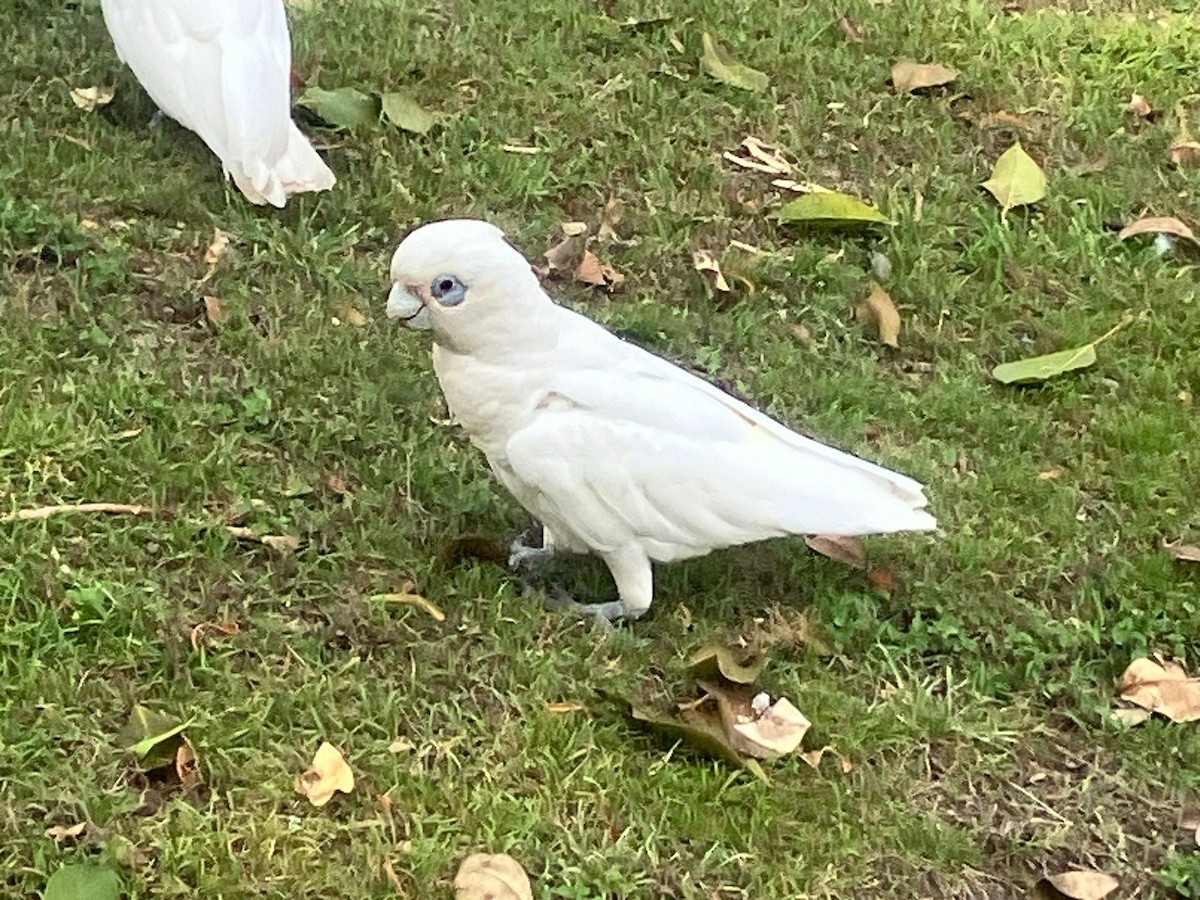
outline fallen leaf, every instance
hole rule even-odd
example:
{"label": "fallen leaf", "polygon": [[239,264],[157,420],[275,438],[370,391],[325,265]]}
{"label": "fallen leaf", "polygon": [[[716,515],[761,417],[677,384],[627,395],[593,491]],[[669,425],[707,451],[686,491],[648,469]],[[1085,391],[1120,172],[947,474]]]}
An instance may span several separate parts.
{"label": "fallen leaf", "polygon": [[296,792],[307,797],[311,804],[316,807],[321,807],[328,803],[336,792],[351,793],[355,785],[354,775],[341,752],[329,742],[322,742],[318,749],[308,770],[295,778],[294,788]]}
{"label": "fallen leaf", "polygon": [[230,235],[218,228],[214,228],[212,237],[205,250],[203,260],[211,268],[217,266],[220,261],[230,242]]}
{"label": "fallen leaf", "polygon": [[349,488],[344,478],[334,473],[331,473],[326,476],[325,482],[328,488],[336,494],[340,496],[346,496],[349,492]]}
{"label": "fallen leaf", "polygon": [[1058,478],[1062,474],[1062,470],[1058,468],[1051,468],[1053,469],[1044,470],[1038,473],[1038,479],[1044,481]]}
{"label": "fallen leaf", "polygon": [[851,536],[823,535],[810,535],[805,537],[805,542],[808,547],[816,552],[854,568],[866,569],[866,554],[864,545],[859,538]]}
{"label": "fallen leaf", "polygon": [[850,41],[861,43],[865,36],[865,28],[847,14],[843,14],[838,20],[838,26]]}
{"label": "fallen leaf", "polygon": [[806,733],[811,727],[811,722],[785,698],[779,698],[757,717],[747,722],[736,722],[733,728],[753,750],[748,751],[752,755],[763,758],[792,753],[798,749]]}
{"label": "fallen leaf", "polygon": [[856,310],[856,316],[859,321],[875,324],[881,343],[898,349],[898,337],[901,326],[900,316],[887,292],[877,282],[872,282],[869,294],[859,305]]}
{"label": "fallen leaf", "polygon": [[184,788],[190,787],[199,780],[198,766],[194,749],[188,740],[184,738],[176,750],[174,762],[176,774]]}
{"label": "fallen leaf", "polygon": [[1133,708],[1120,708],[1112,710],[1112,716],[1127,726],[1132,727],[1141,724],[1151,717],[1152,713],[1148,710],[1138,707]]}
{"label": "fallen leaf", "polygon": [[77,823],[71,826],[53,826],[44,830],[44,835],[51,838],[56,842],[70,838],[75,838],[81,835],[87,829],[87,821]]}
{"label": "fallen leaf", "polygon": [[409,896],[402,881],[396,871],[393,863],[390,858],[384,858],[381,864],[381,869],[389,882],[399,895],[403,897]]}
{"label": "fallen leaf", "polygon": [[585,708],[583,704],[577,701],[547,701],[544,706],[548,712],[555,714],[565,714],[583,710]]}
{"label": "fallen leaf", "polygon": [[1169,149],[1170,157],[1173,164],[1180,166],[1200,166],[1200,142],[1185,140],[1173,142]]}
{"label": "fallen leaf", "polygon": [[741,167],[771,175],[782,176],[791,175],[793,168],[780,149],[751,136],[744,139],[739,147],[746,153],[744,157],[727,151],[723,154],[723,158]]}
{"label": "fallen leaf", "polygon": [[226,318],[226,313],[219,298],[209,295],[204,295],[202,298],[205,310],[205,315],[208,322],[214,326],[218,325]]}
{"label": "fallen leaf", "polygon": [[1118,234],[1118,240],[1125,240],[1132,236],[1146,234],[1169,234],[1200,244],[1191,228],[1177,218],[1171,217],[1142,217],[1127,224]]}
{"label": "fallen leaf", "polygon": [[1045,174],[1041,168],[1026,152],[1019,142],[1014,144],[998,158],[990,178],[981,185],[1000,203],[1004,213],[1017,206],[1035,203],[1046,197],[1047,183]]}
{"label": "fallen leaf", "polygon": [[426,134],[436,123],[436,117],[425,109],[409,94],[402,92],[391,92],[381,95],[380,106],[383,118],[403,130],[418,134]]}
{"label": "fallen leaf", "polygon": [[814,343],[814,338],[810,329],[802,323],[793,323],[790,327],[794,336],[803,343],[807,345]]}
{"label": "fallen leaf", "polygon": [[48,879],[42,895],[43,900],[117,900],[120,893],[120,882],[116,871],[105,866],[86,864],[73,864],[60,867]]}
{"label": "fallen leaf", "polygon": [[880,567],[868,570],[867,575],[868,579],[874,587],[886,594],[891,595],[895,590],[896,585],[894,575],[891,570],[887,568]]}
{"label": "fallen leaf", "polygon": [[111,103],[115,95],[115,88],[107,86],[92,86],[70,89],[70,98],[77,107],[87,112],[92,112],[98,107]]}
{"label": "fallen leaf", "polygon": [[618,239],[615,229],[622,219],[624,211],[624,201],[616,197],[612,197],[606,203],[603,209],[597,233],[597,239],[601,241]]}
{"label": "fallen leaf", "polygon": [[708,644],[692,655],[687,664],[688,671],[695,677],[705,680],[712,680],[719,677],[733,683],[746,685],[754,682],[764,667],[766,660],[762,654],[735,650],[719,644]]}
{"label": "fallen leaf", "polygon": [[601,263],[597,256],[591,250],[585,250],[579,265],[575,268],[573,276],[576,281],[585,284],[605,288],[611,292],[625,280],[625,276],[621,274],[609,265]]}
{"label": "fallen leaf", "polygon": [[385,593],[376,594],[371,596],[371,600],[389,603],[411,604],[420,607],[436,621],[440,622],[445,620],[445,613],[428,599],[416,593],[407,592]]}
{"label": "fallen leaf", "polygon": [[847,774],[853,770],[854,766],[850,759],[839,752],[831,745],[827,745],[818,749],[796,754],[814,769],[818,769],[821,761],[826,753],[833,753],[838,759],[839,767],[843,774]]}
{"label": "fallen leaf", "polygon": [[1074,900],[1100,900],[1118,887],[1120,882],[1112,876],[1099,872],[1088,870],[1078,870],[1044,877],[1041,884],[1047,884],[1064,897]]}
{"label": "fallen leaf", "polygon": [[734,61],[723,48],[716,44],[709,33],[705,32],[702,35],[702,47],[701,66],[709,75],[726,84],[740,89],[763,93],[769,86],[770,78],[764,73]]}
{"label": "fallen leaf", "polygon": [[477,853],[466,858],[460,866],[454,880],[454,885],[456,900],[532,900],[532,888],[527,875],[518,861],[506,854],[495,854]]}
{"label": "fallen leaf", "polygon": [[1175,559],[1188,562],[1200,562],[1200,545],[1182,544],[1174,544],[1164,543],[1164,549]]}
{"label": "fallen leaf", "polygon": [[730,292],[730,287],[721,271],[719,263],[710,251],[702,249],[693,252],[693,261],[694,269],[706,277],[707,282],[716,290],[722,292]]}
{"label": "fallen leaf", "polygon": [[959,71],[937,64],[922,64],[912,60],[902,60],[891,66],[891,79],[896,90],[903,92],[910,92],[945,85],[957,79]]}
{"label": "fallen leaf", "polygon": [[1144,96],[1137,93],[1133,93],[1129,102],[1126,107],[1127,111],[1132,113],[1141,118],[1148,118],[1153,115],[1153,111],[1150,105]]}
{"label": "fallen leaf", "polygon": [[375,123],[379,120],[381,105],[378,98],[364,93],[352,87],[346,87],[328,90],[309,85],[296,101],[297,105],[309,109],[334,128],[354,128]]}
{"label": "fallen leaf", "polygon": [[416,745],[412,741],[405,737],[398,737],[390,743],[388,748],[389,752],[394,753],[408,752],[415,749]]}
{"label": "fallen leaf", "polygon": [[781,222],[831,226],[858,226],[874,224],[895,224],[875,207],[857,198],[835,191],[820,191],[803,195],[790,201],[778,210],[776,216]]}
{"label": "fallen leaf", "polygon": [[1158,661],[1143,657],[1133,661],[1122,675],[1118,685],[1119,698],[1151,712],[1157,712],[1177,723],[1200,720],[1200,678],[1189,677],[1181,665],[1169,660]]}
{"label": "fallen leaf", "polygon": [[241,631],[238,622],[227,622],[209,621],[200,623],[192,628],[190,634],[190,642],[193,649],[198,651],[202,642],[204,633],[208,630],[212,630],[224,636],[236,635]]}
{"label": "fallen leaf", "polygon": [[289,555],[299,550],[300,542],[299,537],[288,535],[258,535],[249,528],[244,526],[225,526],[226,530],[235,538],[246,540],[255,541],[282,555]]}
{"label": "fallen leaf", "polygon": [[586,224],[583,232],[573,232],[573,226],[580,223],[567,223],[563,224],[564,239],[543,254],[548,264],[548,272],[573,272],[578,268],[584,257],[586,245]]}
{"label": "fallen leaf", "polygon": [[1083,346],[1013,362],[1000,364],[993,368],[992,376],[1001,383],[1022,385],[1040,383],[1058,375],[1090,366],[1097,362],[1096,346],[1113,335],[1130,320],[1126,319],[1104,335]]}
{"label": "fallen leaf", "polygon": [[121,740],[125,747],[149,768],[174,760],[177,745],[182,742],[181,734],[194,720],[182,721],[175,717],[161,713],[140,704],[135,704],[131,710],[129,719],[121,734]]}
{"label": "fallen leaf", "polygon": [[536,155],[545,152],[543,148],[507,143],[502,145],[500,149],[504,152],[525,155]]}

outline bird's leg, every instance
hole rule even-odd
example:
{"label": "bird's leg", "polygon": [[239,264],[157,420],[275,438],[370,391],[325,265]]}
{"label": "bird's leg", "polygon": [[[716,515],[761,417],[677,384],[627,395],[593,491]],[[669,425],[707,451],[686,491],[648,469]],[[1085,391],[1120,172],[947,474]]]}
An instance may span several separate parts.
{"label": "bird's leg", "polygon": [[147,127],[148,130],[155,130],[159,128],[164,120],[168,117],[166,115],[161,109],[156,109],[154,113],[148,122]]}
{"label": "bird's leg", "polygon": [[538,547],[528,545],[523,542],[524,534],[519,535],[515,538],[510,546],[510,555],[508,559],[508,566],[513,569],[517,569],[521,567],[533,567],[552,558],[555,553],[555,547],[552,536],[548,528],[543,525],[542,546]]}
{"label": "bird's leg", "polygon": [[653,593],[652,567],[649,559],[643,550],[635,545],[630,544],[602,556],[614,579],[620,600],[593,604],[574,604],[574,611],[589,614],[610,624],[615,618],[636,619],[645,614],[651,605]]}

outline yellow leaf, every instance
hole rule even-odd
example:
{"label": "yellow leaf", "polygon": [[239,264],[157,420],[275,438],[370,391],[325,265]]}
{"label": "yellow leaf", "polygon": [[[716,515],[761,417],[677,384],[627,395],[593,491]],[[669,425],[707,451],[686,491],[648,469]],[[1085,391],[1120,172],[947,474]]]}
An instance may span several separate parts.
{"label": "yellow leaf", "polygon": [[891,69],[891,76],[894,87],[900,92],[909,92],[947,84],[955,80],[959,74],[956,70],[937,64],[922,64],[912,60],[903,60],[894,64]]}
{"label": "yellow leaf", "polygon": [[115,95],[115,89],[107,86],[89,86],[91,87],[74,88],[70,89],[70,98],[77,107],[87,112],[91,112],[98,107],[111,103]]}
{"label": "yellow leaf", "polygon": [[354,775],[341,752],[335,747],[327,742],[322,742],[318,749],[308,770],[295,778],[295,791],[307,797],[314,807],[321,807],[328,803],[336,792],[350,793],[354,789],[355,783]]}
{"label": "yellow leaf", "polygon": [[1017,206],[1035,203],[1046,197],[1047,185],[1046,177],[1040,166],[1027,154],[1019,143],[1015,143],[997,159],[991,177],[981,185],[992,194],[1005,212]]}
{"label": "yellow leaf", "polygon": [[881,343],[898,349],[898,337],[901,326],[900,316],[887,292],[877,283],[873,282],[868,296],[857,306],[856,315],[860,321],[873,323],[876,327]]}
{"label": "yellow leaf", "polygon": [[416,605],[422,609],[438,622],[444,621],[446,615],[436,605],[426,598],[418,594],[410,592],[401,592],[397,593],[384,593],[372,595],[371,599],[384,602]]}
{"label": "yellow leaf", "polygon": [[579,711],[585,708],[583,704],[577,701],[547,701],[544,706],[548,712],[556,714],[564,714]]}
{"label": "yellow leaf", "polygon": [[765,73],[739,63],[732,59],[722,47],[715,43],[710,34],[706,32],[702,34],[702,50],[701,65],[708,74],[720,81],[734,87],[755,92],[763,92],[769,87],[770,79]]}

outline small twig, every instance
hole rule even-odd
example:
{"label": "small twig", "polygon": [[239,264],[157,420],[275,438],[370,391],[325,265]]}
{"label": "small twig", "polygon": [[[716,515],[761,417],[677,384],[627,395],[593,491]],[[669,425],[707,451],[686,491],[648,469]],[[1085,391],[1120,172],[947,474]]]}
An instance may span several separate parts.
{"label": "small twig", "polygon": [[0,523],[7,523],[15,521],[43,520],[59,514],[70,513],[96,513],[121,514],[139,516],[149,516],[153,514],[153,508],[144,505],[97,502],[95,503],[65,504],[24,509],[0,517]]}

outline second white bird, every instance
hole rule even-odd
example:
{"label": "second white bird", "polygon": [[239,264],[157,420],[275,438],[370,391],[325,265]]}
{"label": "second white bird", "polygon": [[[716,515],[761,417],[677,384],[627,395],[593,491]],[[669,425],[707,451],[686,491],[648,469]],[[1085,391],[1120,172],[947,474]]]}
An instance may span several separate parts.
{"label": "second white bird", "polygon": [[588,607],[606,618],[642,616],[653,601],[651,561],[666,562],[702,555],[714,549],[789,534],[859,535],[935,528],[921,486],[913,480],[802,436],[673,364],[620,339],[593,321],[555,304],[542,289],[528,262],[489,223],[450,219],[418,228],[399,245],[392,259],[387,315],[417,329],[432,329],[434,367],[450,410],[484,453],[499,479],[544,528],[544,553],[556,549],[599,554],[613,574],[620,600]]}

